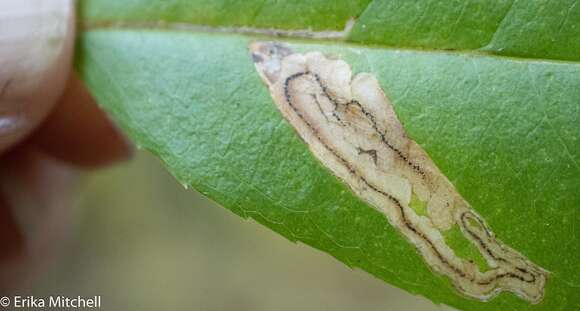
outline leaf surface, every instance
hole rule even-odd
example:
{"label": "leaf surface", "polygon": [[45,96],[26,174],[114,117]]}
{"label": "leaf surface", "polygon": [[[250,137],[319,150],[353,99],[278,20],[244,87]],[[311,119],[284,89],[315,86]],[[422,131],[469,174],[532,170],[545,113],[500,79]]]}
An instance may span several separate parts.
{"label": "leaf surface", "polygon": [[[380,2],[314,1],[283,4],[273,1],[135,1],[84,0],[80,15],[85,28],[79,41],[77,67],[95,97],[138,145],[158,155],[180,182],[189,185],[244,218],[252,218],[293,241],[300,241],[326,252],[352,267],[360,268],[392,284],[440,303],[468,310],[567,310],[580,308],[580,247],[578,242],[580,194],[580,70],[577,27],[568,26],[580,16],[576,7],[564,1],[536,10],[519,2],[484,1],[459,8],[444,1],[417,1],[413,8],[405,1]],[[359,17],[346,38],[320,41],[279,38],[299,51],[319,51],[346,60],[356,72],[370,72],[376,75],[410,137],[420,144],[473,208],[484,218],[499,238],[551,273],[543,302],[534,306],[510,293],[503,293],[486,303],[460,296],[447,279],[431,271],[414,248],[381,214],[360,200],[317,160],[278,111],[255,70],[247,49],[250,42],[264,39],[264,35],[237,35],[224,32],[241,27],[342,31],[350,17]],[[461,235],[448,235],[457,253],[471,255],[470,245],[460,241]],[[175,23],[227,27],[214,32],[179,26]],[[553,13],[569,13],[556,33],[552,28]],[[537,28],[533,31],[515,31],[517,23]],[[535,26],[521,20],[534,15]],[[457,27],[445,26],[456,20]]]}

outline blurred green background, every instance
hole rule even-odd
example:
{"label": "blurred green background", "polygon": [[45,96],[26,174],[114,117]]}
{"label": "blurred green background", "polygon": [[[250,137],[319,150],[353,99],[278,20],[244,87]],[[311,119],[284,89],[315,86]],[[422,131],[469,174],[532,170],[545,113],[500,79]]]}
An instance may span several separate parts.
{"label": "blurred green background", "polygon": [[159,161],[145,152],[139,152],[132,162],[89,174],[83,179],[73,211],[74,224],[63,254],[55,267],[44,276],[35,290],[35,295],[102,296],[103,310],[277,310],[453,310],[444,306],[437,306],[424,298],[412,295],[389,285],[364,272],[350,269],[330,256],[302,244],[294,244],[255,222],[241,218],[205,198],[193,190],[186,190],[165,171]]}

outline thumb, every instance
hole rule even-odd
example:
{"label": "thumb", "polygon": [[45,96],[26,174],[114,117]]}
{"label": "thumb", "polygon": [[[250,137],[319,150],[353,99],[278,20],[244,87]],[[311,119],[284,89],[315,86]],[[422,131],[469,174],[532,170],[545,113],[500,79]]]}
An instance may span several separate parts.
{"label": "thumb", "polygon": [[55,104],[63,91],[70,70],[74,37],[74,0],[8,0],[0,2],[0,155],[30,133],[38,126]]}

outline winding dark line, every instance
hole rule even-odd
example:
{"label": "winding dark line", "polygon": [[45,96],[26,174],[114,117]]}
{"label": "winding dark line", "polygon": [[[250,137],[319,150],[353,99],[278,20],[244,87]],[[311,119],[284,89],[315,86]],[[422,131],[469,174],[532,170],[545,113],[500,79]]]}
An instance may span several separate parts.
{"label": "winding dark line", "polygon": [[[358,178],[369,188],[385,197],[397,206],[404,224],[407,229],[426,242],[442,263],[461,277],[474,282],[474,278],[469,276],[459,268],[449,262],[439,251],[433,242],[426,236],[415,228],[408,219],[403,207],[399,200],[390,194],[380,189],[371,183],[354,169],[346,159],[341,156],[338,152],[329,146],[321,136],[317,129],[302,113],[293,103],[289,85],[294,80],[300,77],[309,75],[313,76],[319,85],[325,97],[335,105],[335,111],[338,106],[338,102],[329,95],[327,88],[322,82],[317,74],[307,71],[305,72],[299,72],[288,76],[284,82],[284,95],[287,103],[298,117],[302,120],[323,146],[337,158],[350,173]],[[381,140],[404,160],[410,164],[412,164],[402,152],[390,144],[386,139],[383,133],[379,131],[373,115],[363,109],[359,102],[354,100],[348,104],[354,104],[359,106],[363,112],[372,123],[375,129],[381,137]],[[500,278],[506,277],[510,277],[518,279],[524,282],[532,283],[536,280],[531,281],[527,280],[520,276],[510,272],[498,274],[488,280],[476,282],[480,285],[487,285]],[[484,242],[479,239],[480,243]],[[335,115],[339,120],[339,116]]]}
{"label": "winding dark line", "polygon": [[531,272],[524,268],[522,268],[505,259],[506,258],[496,256],[485,244],[481,238],[477,234],[470,230],[466,222],[466,217],[468,216],[468,212],[464,212],[460,217],[463,226],[471,237],[476,240],[478,245],[485,250],[487,254],[495,260],[503,262],[510,265],[513,268],[530,277],[532,280],[524,280],[522,276],[517,275],[520,279],[526,282],[533,283],[537,280],[535,274]]}
{"label": "winding dark line", "polygon": [[387,147],[393,151],[414,170],[422,176],[422,178],[426,178],[426,174],[421,167],[417,164],[412,162],[401,150],[397,148],[388,141],[385,136],[385,133],[379,129],[375,117],[363,107],[357,100],[353,99],[345,105],[354,105],[358,106],[361,111],[371,123],[374,129],[379,135],[382,141]]}
{"label": "winding dark line", "polygon": [[[356,99],[352,99],[351,101],[346,103],[346,106],[350,105],[354,105],[358,107],[365,116],[370,122],[374,130],[378,133],[381,140],[387,147],[393,151],[414,170],[422,176],[422,178],[426,178],[426,174],[418,164],[414,163],[399,149],[392,144],[386,139],[385,132],[380,130],[375,118],[373,114],[367,111]],[[326,86],[321,80],[318,74],[314,73],[307,73],[313,76],[321,89],[323,94],[329,101],[333,103],[334,109],[333,114],[337,119],[339,121],[343,121],[340,117],[336,112],[338,109],[339,104],[337,100],[330,95]]]}

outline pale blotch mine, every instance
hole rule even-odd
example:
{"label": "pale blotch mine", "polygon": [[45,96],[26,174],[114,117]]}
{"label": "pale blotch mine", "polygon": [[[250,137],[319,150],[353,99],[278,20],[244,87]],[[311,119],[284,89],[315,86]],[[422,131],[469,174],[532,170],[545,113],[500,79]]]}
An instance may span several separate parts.
{"label": "pale blotch mine", "polygon": [[[486,302],[502,291],[509,291],[532,303],[538,303],[542,299],[548,272],[496,238],[483,220],[462,197],[421,147],[407,136],[391,105],[374,76],[368,73],[360,73],[353,77],[349,65],[344,61],[327,57],[319,52],[295,53],[286,45],[269,42],[256,42],[251,44],[250,49],[256,69],[268,87],[275,104],[320,161],[351,188],[354,193],[382,213],[418,250],[428,265],[435,271],[448,277],[460,293]],[[442,233],[450,229],[457,224],[466,239],[475,245],[490,268],[483,271],[472,261],[458,257],[446,243]],[[427,205],[427,215],[419,215],[409,206],[413,194]]]}

